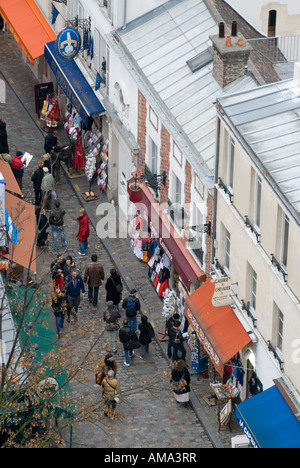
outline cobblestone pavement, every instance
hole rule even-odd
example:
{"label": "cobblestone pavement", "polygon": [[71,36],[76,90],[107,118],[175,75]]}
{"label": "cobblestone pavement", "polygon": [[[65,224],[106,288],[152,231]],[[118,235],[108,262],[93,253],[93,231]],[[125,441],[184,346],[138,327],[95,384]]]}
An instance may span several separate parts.
{"label": "cobblestone pavement", "polygon": [[[138,358],[141,352],[137,351],[130,367],[125,367],[121,343],[115,358],[118,364],[118,378],[125,395],[125,401],[120,404],[117,419],[110,421],[99,412],[92,417],[94,425],[80,423],[75,425],[73,437],[73,447],[138,448],[144,447],[157,448],[197,448],[230,447],[230,438],[240,432],[234,419],[231,433],[227,427],[218,432],[216,407],[209,407],[203,400],[203,396],[210,394],[209,384],[207,380],[192,377],[191,408],[180,408],[173,398],[168,379],[169,364],[165,351],[165,345],[155,340],[150,346],[149,359],[145,363]],[[11,152],[17,149],[30,152],[34,158],[24,176],[23,184],[26,201],[33,202],[33,192],[30,177],[43,153],[44,135],[40,129],[34,106],[34,89],[35,79],[30,69],[22,60],[18,47],[10,35],[0,32],[0,79],[7,79],[7,104],[0,104],[0,113],[7,124],[8,136]],[[162,303],[148,279],[146,266],[138,261],[132,253],[128,239],[99,239],[95,231],[97,221],[96,208],[101,199],[97,202],[89,202],[86,206],[91,223],[91,229],[89,254],[96,253],[104,266],[106,277],[113,266],[117,266],[122,276],[124,287],[124,296],[133,285],[138,290],[142,305],[142,309],[154,323],[156,331],[163,331],[165,322],[161,314]],[[98,310],[92,309],[87,297],[82,299],[77,323],[67,323],[60,342],[61,346],[71,347],[73,361],[79,361],[95,339],[100,338],[92,358],[85,366],[86,380],[72,379],[71,386],[73,395],[78,401],[92,395],[101,398],[100,388],[94,385],[95,364],[105,353],[105,340],[100,336],[103,329],[101,321],[102,312],[105,305],[105,290],[100,288]],[[83,272],[89,257],[79,257],[76,237],[78,212],[83,202],[81,194],[85,189],[85,177],[71,180],[63,174],[62,185],[57,188],[57,194],[67,212],[65,229],[68,246],[62,253],[72,255],[79,270]],[[56,254],[52,249],[52,240],[50,232],[50,247],[44,250],[38,249],[38,278],[49,274],[49,267]],[[52,290],[48,279],[45,283],[46,292],[50,295]]]}

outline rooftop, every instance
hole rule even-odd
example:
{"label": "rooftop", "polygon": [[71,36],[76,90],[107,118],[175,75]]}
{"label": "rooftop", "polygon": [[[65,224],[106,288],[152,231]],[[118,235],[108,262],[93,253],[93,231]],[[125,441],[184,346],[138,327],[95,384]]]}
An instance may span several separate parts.
{"label": "rooftop", "polygon": [[[216,21],[203,0],[172,0],[129,24],[125,30],[119,30],[118,33],[127,50],[127,56],[132,59],[136,70],[147,79],[155,94],[155,98],[167,109],[178,134],[185,136],[193,146],[202,165],[204,164],[211,175],[214,171],[215,135],[215,124],[216,112],[213,104],[218,96],[242,89],[246,90],[258,85],[252,75],[248,74],[222,90],[211,74],[213,65],[212,60],[204,60],[201,65],[202,54],[209,50],[213,46],[209,37],[218,34],[218,25]],[[195,71],[190,70],[189,61],[199,56],[199,65],[195,67]]]}

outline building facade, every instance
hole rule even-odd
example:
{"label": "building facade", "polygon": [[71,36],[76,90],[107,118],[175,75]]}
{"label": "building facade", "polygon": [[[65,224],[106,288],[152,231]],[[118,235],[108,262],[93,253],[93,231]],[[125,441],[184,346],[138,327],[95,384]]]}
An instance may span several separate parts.
{"label": "building facade", "polygon": [[299,124],[299,88],[294,80],[289,80],[218,99],[216,104],[218,113],[218,181],[216,185],[217,193],[215,203],[217,214],[216,237],[215,241],[216,273],[229,276],[232,282],[232,296],[238,316],[250,326],[255,338],[246,351],[244,364],[248,368],[254,368],[265,389],[272,385],[272,380],[282,376],[290,386],[291,393],[295,393],[297,400],[300,388],[299,371],[300,332],[298,266],[300,253],[299,234],[299,166],[297,162],[299,158],[298,141],[300,129]]}

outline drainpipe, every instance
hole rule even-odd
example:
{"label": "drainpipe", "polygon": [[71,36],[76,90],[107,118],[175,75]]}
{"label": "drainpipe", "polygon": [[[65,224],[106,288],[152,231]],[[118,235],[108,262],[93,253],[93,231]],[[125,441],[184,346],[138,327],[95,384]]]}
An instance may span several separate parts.
{"label": "drainpipe", "polygon": [[218,192],[216,186],[218,182],[219,157],[220,141],[220,131],[221,121],[219,117],[217,117],[217,126],[216,145],[215,166],[214,188],[213,210],[213,220],[212,241],[212,256],[211,261],[212,265],[214,264],[215,252],[216,227],[217,211],[217,200]]}
{"label": "drainpipe", "polygon": [[124,21],[122,29],[125,30],[127,26],[127,0],[124,0]]}

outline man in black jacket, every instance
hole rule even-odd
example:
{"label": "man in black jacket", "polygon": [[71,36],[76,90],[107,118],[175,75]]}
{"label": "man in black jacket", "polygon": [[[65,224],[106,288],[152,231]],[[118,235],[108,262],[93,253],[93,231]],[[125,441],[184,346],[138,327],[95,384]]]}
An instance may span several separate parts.
{"label": "man in black jacket", "polygon": [[131,340],[137,339],[135,331],[130,327],[127,319],[126,318],[123,322],[123,326],[119,331],[119,337],[120,341],[123,345],[124,349],[124,355],[125,359],[124,364],[126,366],[130,366],[130,359],[134,354],[133,348],[131,346]]}
{"label": "man in black jacket", "polygon": [[7,140],[6,123],[2,121],[2,118],[0,114],[0,154],[4,153],[9,154],[9,149]]}
{"label": "man in black jacket", "polygon": [[41,185],[44,174],[43,168],[44,164],[42,160],[38,162],[38,167],[32,175],[31,178],[32,183],[33,181],[33,186],[35,194],[35,205],[38,206],[41,204],[41,200],[42,194]]}
{"label": "man in black jacket", "polygon": [[168,356],[171,360],[172,356],[172,341],[170,335],[170,329],[174,326],[174,322],[180,318],[179,314],[175,312],[173,315],[166,320],[166,325],[165,330],[166,328],[166,333],[169,337],[168,346]]}
{"label": "man in black jacket", "polygon": [[122,304],[122,308],[125,309],[126,317],[128,319],[129,325],[135,332],[137,329],[137,313],[140,309],[141,307],[139,299],[136,296],[137,290],[135,289],[131,289],[128,297],[124,299]]}
{"label": "man in black jacket", "polygon": [[53,250],[58,251],[59,248],[58,239],[60,233],[62,246],[66,248],[67,244],[65,237],[64,226],[64,219],[63,219],[66,213],[60,206],[60,201],[55,199],[54,208],[51,212],[49,218],[49,224],[51,225],[52,229],[52,233],[54,244]]}
{"label": "man in black jacket", "polygon": [[[173,327],[169,330],[169,339],[171,340],[171,344],[173,351],[172,358],[173,362],[178,360],[180,359],[185,360],[186,355],[186,351],[184,345],[184,339],[180,329],[181,322],[177,319],[174,323]],[[181,357],[177,356],[179,351],[181,353]]]}
{"label": "man in black jacket", "polygon": [[53,130],[51,133],[47,134],[47,135],[45,138],[44,149],[46,153],[51,154],[51,151],[56,149],[58,140],[58,132],[57,130]]}

